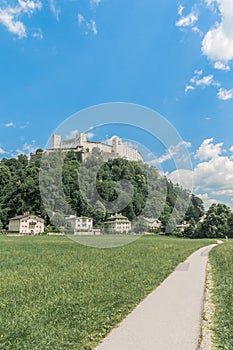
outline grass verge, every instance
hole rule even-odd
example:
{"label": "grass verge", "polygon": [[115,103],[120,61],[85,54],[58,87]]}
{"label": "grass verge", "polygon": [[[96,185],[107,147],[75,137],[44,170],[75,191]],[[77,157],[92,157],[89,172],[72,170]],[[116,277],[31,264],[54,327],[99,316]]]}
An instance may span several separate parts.
{"label": "grass verge", "polygon": [[210,253],[210,261],[212,268],[214,287],[213,291],[214,293],[213,298],[215,306],[215,312],[213,322],[213,327],[215,348],[218,349],[233,350],[233,241],[228,240],[228,242],[213,249]]}
{"label": "grass verge", "polygon": [[59,350],[66,349],[87,350],[91,349],[151,291],[156,287],[173,271],[177,264],[184,260],[196,249],[213,242],[209,240],[190,240],[153,236],[143,237],[129,245],[113,249],[99,249],[91,248],[77,244],[65,237],[8,237],[0,236],[0,349],[9,350]]}

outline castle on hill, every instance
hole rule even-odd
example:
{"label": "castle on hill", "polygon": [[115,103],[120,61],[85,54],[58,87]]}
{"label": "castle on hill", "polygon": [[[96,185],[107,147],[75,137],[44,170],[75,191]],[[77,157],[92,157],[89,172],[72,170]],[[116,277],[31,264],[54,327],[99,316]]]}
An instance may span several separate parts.
{"label": "castle on hill", "polygon": [[112,138],[109,144],[101,142],[91,141],[87,139],[87,133],[79,133],[75,138],[67,140],[62,140],[61,135],[55,133],[52,137],[52,146],[46,151],[49,152],[59,150],[65,152],[69,151],[73,151],[78,152],[81,156],[82,160],[85,160],[91,153],[95,147],[101,151],[102,155],[105,160],[117,158],[122,158],[126,159],[130,161],[143,161],[143,158],[139,151],[138,151],[127,143],[122,141],[122,139],[116,136]]}

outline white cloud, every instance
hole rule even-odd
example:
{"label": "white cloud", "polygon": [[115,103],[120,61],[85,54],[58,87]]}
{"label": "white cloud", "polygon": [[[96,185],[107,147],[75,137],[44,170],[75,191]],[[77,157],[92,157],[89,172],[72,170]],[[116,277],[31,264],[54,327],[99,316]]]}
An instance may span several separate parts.
{"label": "white cloud", "polygon": [[[227,101],[225,100],[233,99],[233,89],[228,90],[222,87],[220,83],[214,79],[214,75],[213,74],[205,75],[204,77],[202,70],[194,70],[194,75],[190,80],[188,84],[186,84],[185,88],[185,92],[186,94],[190,91],[194,90],[199,87],[205,88],[208,87],[212,86],[219,89],[218,90],[217,97],[222,100]],[[228,65],[220,62],[215,62],[215,68],[218,69],[223,69],[228,70]]]}
{"label": "white cloud", "polygon": [[216,199],[210,198],[208,193],[203,193],[205,194],[197,194],[198,197],[201,198],[204,204],[204,206],[207,210],[212,204],[216,204],[219,202]]}
{"label": "white cloud", "polygon": [[175,150],[169,149],[167,153],[156,159],[151,162],[152,164],[155,163],[161,164],[167,161],[172,159],[176,153],[173,151]]}
{"label": "white cloud", "polygon": [[13,34],[18,36],[19,39],[23,38],[27,36],[27,32],[25,24],[19,19],[19,18],[25,14],[29,16],[39,9],[40,11],[42,7],[42,3],[39,1],[22,0],[18,0],[18,4],[14,6],[8,6],[4,8],[0,7],[0,23],[7,28],[7,30]]}
{"label": "white cloud", "polygon": [[151,161],[151,164],[161,164],[167,161],[175,158],[179,158],[183,161],[186,162],[187,160],[181,158],[184,154],[184,148],[186,149],[191,147],[191,143],[190,142],[182,141],[177,144],[178,145],[172,146],[170,146],[167,151],[166,154],[163,155],[158,158]]}
{"label": "white cloud", "polygon": [[213,85],[214,80],[212,79],[214,78],[213,75],[207,75],[209,76],[205,76],[201,79],[196,81],[196,85],[199,86],[208,86]]}
{"label": "white cloud", "polygon": [[96,6],[100,5],[101,1],[102,0],[90,0],[90,5],[92,6]]}
{"label": "white cloud", "polygon": [[196,89],[195,88],[195,87],[191,85],[186,85],[185,89],[185,93],[188,93],[191,89],[191,91]]}
{"label": "white cloud", "polygon": [[195,182],[195,186],[196,190],[203,190],[208,193],[218,190],[227,190],[232,189],[233,179],[233,161],[229,157],[223,156],[219,156],[214,158],[213,158],[208,161],[199,163],[194,171]]}
{"label": "white cloud", "polygon": [[183,5],[179,4],[178,7],[178,14],[180,17],[180,19],[176,22],[176,26],[182,28],[187,27],[191,27],[192,31],[201,35],[202,37],[203,35],[203,33],[201,31],[195,24],[198,20],[198,15],[196,11],[197,10],[192,9],[192,11],[188,14],[185,16],[183,15],[184,9],[185,9]]}
{"label": "white cloud", "polygon": [[33,37],[39,39],[43,39],[43,33],[41,29],[39,28],[35,30],[34,31],[32,35]]}
{"label": "white cloud", "polygon": [[94,20],[91,20],[90,23],[90,28],[93,34],[96,35],[98,34],[96,23]]}
{"label": "white cloud", "polygon": [[183,7],[180,3],[178,6],[178,13],[181,17],[182,16],[184,8],[184,5]]}
{"label": "white cloud", "polygon": [[[195,24],[198,19],[198,18],[197,14],[193,11],[192,12],[187,15],[188,16],[183,16],[176,22],[176,26],[181,27],[191,27]],[[179,13],[179,8],[178,11]]]}
{"label": "white cloud", "polygon": [[51,11],[54,15],[57,21],[59,21],[60,12],[60,8],[59,10],[56,5],[56,1],[54,0],[50,0],[49,2],[49,6]]}
{"label": "white cloud", "polygon": [[90,132],[87,133],[87,138],[90,139],[91,139],[96,135],[94,133]]}
{"label": "white cloud", "polygon": [[192,191],[193,187],[193,171],[185,169],[178,169],[167,175],[167,176],[173,183],[177,184],[182,187],[191,191]]}
{"label": "white cloud", "polygon": [[76,128],[75,130],[71,130],[66,136],[67,141],[68,140],[76,138],[79,133],[79,132]]}
{"label": "white cloud", "polygon": [[[193,179],[194,184],[193,188],[193,192],[201,198],[208,209],[211,204],[221,202],[231,206],[233,209],[233,203],[232,199],[233,195],[233,159],[224,152],[223,143],[214,144],[212,137],[203,141],[196,153],[195,158],[199,160],[199,163],[195,166],[194,171],[182,169],[178,169],[167,175],[168,178],[172,181],[181,185],[182,187],[191,189]],[[232,153],[233,151],[233,146],[229,148]]]}
{"label": "white cloud", "polygon": [[228,90],[223,88],[220,88],[217,95],[219,99],[224,100],[228,100],[233,98],[233,89]]}
{"label": "white cloud", "polygon": [[204,200],[206,204],[211,204],[214,202],[222,202],[229,205],[233,206],[231,200],[233,193],[233,160],[230,156],[222,155],[223,151],[223,143],[213,144],[213,138],[204,140],[202,144],[198,150],[196,154],[201,161],[194,169],[194,192],[204,195]]}
{"label": "white cloud", "polygon": [[220,70],[226,71],[230,71],[230,67],[229,64],[219,61],[216,61],[214,64],[214,68]]}
{"label": "white cloud", "polygon": [[178,150],[182,147],[190,148],[192,146],[191,142],[186,141],[182,141],[178,143],[175,147],[176,150]]}
{"label": "white cloud", "polygon": [[79,26],[83,28],[86,35],[90,33],[91,32],[95,35],[99,34],[98,33],[96,24],[95,20],[92,19],[90,20],[85,19],[85,18],[80,12],[77,17],[78,17],[78,22]]}
{"label": "white cloud", "polygon": [[8,122],[10,123],[5,123],[4,126],[5,127],[9,128],[7,127],[13,127],[16,125],[12,122]]}
{"label": "white cloud", "polygon": [[190,79],[191,80],[189,81],[197,86],[208,86],[213,85],[214,81],[214,76],[212,75],[203,76],[200,80],[198,77],[200,75],[195,75],[194,77]]}
{"label": "white cloud", "polygon": [[203,70],[195,70],[194,73],[195,75],[199,76],[203,75]]}
{"label": "white cloud", "polygon": [[41,1],[35,0],[37,1],[23,0],[18,0],[19,6],[18,12],[24,12],[28,14],[32,14],[34,11],[38,9],[39,11],[42,7],[42,5]]}
{"label": "white cloud", "polygon": [[150,152],[148,152],[146,156],[148,159],[149,160],[153,159],[155,157],[154,153]]}
{"label": "white cloud", "polygon": [[195,159],[196,158],[202,161],[205,160],[218,157],[222,152],[222,149],[223,143],[214,144],[213,141],[215,140],[212,138],[208,138],[210,139],[205,139],[200,146],[195,155]]}
{"label": "white cloud", "polygon": [[[233,161],[226,157],[221,156],[216,158],[212,159],[208,162],[202,162],[195,168],[194,173],[194,192],[204,194],[204,198],[202,198],[204,201],[206,206],[213,203],[222,202],[232,206],[231,200],[233,192],[232,188],[233,178],[232,172],[233,170]],[[205,196],[206,193],[209,196]]]}
{"label": "white cloud", "polygon": [[226,189],[228,190],[223,190],[213,191],[212,194],[219,196],[233,196],[233,189]]}
{"label": "white cloud", "polygon": [[6,151],[2,148],[0,146],[0,154],[6,154]]}
{"label": "white cloud", "polygon": [[84,16],[83,15],[79,13],[78,16],[78,24],[81,26],[85,20]]}
{"label": "white cloud", "polygon": [[26,29],[25,25],[21,22],[15,19],[14,15],[9,12],[6,10],[4,10],[0,9],[0,23],[5,26],[8,30],[10,32],[13,34],[17,35],[20,39],[24,37],[26,37]]}
{"label": "white cloud", "polygon": [[202,42],[202,52],[212,61],[222,61],[226,63],[233,59],[233,4],[232,0],[211,0],[206,1],[208,6],[215,4],[218,8],[220,13],[221,21],[215,25],[215,27],[210,29],[206,34]]}
{"label": "white cloud", "polygon": [[208,7],[210,7],[214,4],[216,0],[205,0],[206,3]]}
{"label": "white cloud", "polygon": [[[29,32],[32,37],[42,39],[43,35],[41,29],[28,30],[27,25],[26,27],[25,17],[29,17],[35,13],[36,11],[40,11],[42,8],[42,0],[12,0],[10,1],[4,0],[1,2],[0,0],[0,24],[4,26],[9,32],[16,36],[20,39],[27,37]],[[79,25],[84,31],[86,35],[90,33],[94,35],[98,34],[97,26],[96,22],[94,18],[85,18],[80,12],[77,16]],[[61,8],[57,5],[62,1],[54,0],[49,0],[45,2],[44,1],[46,8],[47,6],[54,15],[58,22],[61,11]],[[102,0],[90,0],[86,2],[89,12],[91,9],[92,17],[95,12],[96,8],[102,3]],[[76,0],[69,0],[73,2],[76,2]]]}
{"label": "white cloud", "polygon": [[199,163],[193,171],[184,169],[178,169],[169,174],[165,175],[174,183],[176,183],[185,188],[189,189],[202,199],[206,208],[208,208],[211,204],[221,202],[233,206],[231,200],[233,193],[232,185],[233,181],[233,161],[227,157],[219,156],[208,161]]}
{"label": "white cloud", "polygon": [[199,34],[202,38],[203,34],[203,32],[196,26],[194,27],[192,27],[192,31]]}
{"label": "white cloud", "polygon": [[29,126],[29,122],[24,123],[26,124],[22,124],[18,127],[21,129],[24,129],[28,127]]}
{"label": "white cloud", "polygon": [[204,76],[202,70],[195,70],[194,73],[194,75],[190,80],[188,84],[187,83],[185,89],[185,93],[186,93],[191,90],[195,90],[195,88],[200,87],[204,88],[212,86],[217,87],[219,88],[221,85],[219,82],[215,81],[214,76],[213,74],[206,75]]}
{"label": "white cloud", "polygon": [[25,154],[29,156],[31,152],[32,153],[35,153],[38,147],[36,145],[36,141],[34,140],[33,139],[31,143],[24,143],[22,147],[22,149],[17,149],[16,151],[18,156],[20,154]]}

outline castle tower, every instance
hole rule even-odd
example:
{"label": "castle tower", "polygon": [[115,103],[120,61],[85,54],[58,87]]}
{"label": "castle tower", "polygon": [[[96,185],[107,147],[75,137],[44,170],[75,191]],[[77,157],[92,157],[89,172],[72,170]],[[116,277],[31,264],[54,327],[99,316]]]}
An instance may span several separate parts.
{"label": "castle tower", "polygon": [[87,141],[87,135],[84,133],[80,133],[79,136],[79,142],[81,146],[85,146],[85,145]]}
{"label": "castle tower", "polygon": [[121,139],[120,138],[116,136],[117,137],[113,137],[112,140],[112,148],[114,152],[120,155],[122,154],[122,148],[123,144]]}
{"label": "castle tower", "polygon": [[52,148],[56,148],[56,149],[61,147],[61,135],[57,134],[53,134],[52,139]]}

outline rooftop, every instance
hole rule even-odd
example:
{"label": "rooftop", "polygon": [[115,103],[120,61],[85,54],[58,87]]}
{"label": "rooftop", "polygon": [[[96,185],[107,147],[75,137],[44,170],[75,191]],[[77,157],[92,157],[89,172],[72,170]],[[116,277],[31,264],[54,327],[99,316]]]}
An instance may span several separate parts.
{"label": "rooftop", "polygon": [[129,221],[129,219],[125,216],[124,216],[121,214],[115,214],[113,215],[112,215],[108,218],[107,218],[106,222],[111,223],[109,222],[113,222],[117,220],[124,221]]}
{"label": "rooftop", "polygon": [[43,220],[44,220],[42,217],[36,214],[32,213],[24,213],[24,214],[16,216],[10,219],[9,220],[9,221],[13,220],[17,220],[31,216],[35,216]]}

